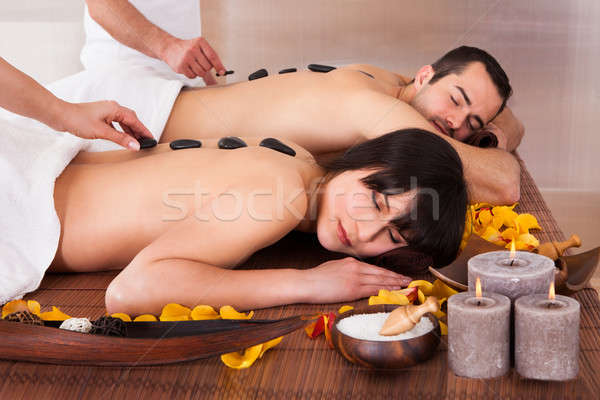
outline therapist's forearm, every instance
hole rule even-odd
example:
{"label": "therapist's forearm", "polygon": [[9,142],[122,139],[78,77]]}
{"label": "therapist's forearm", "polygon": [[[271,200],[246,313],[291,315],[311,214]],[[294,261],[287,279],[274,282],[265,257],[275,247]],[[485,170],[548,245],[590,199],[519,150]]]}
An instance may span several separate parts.
{"label": "therapist's forearm", "polygon": [[174,37],[158,27],[147,19],[131,4],[126,0],[86,0],[91,18],[104,28],[114,39],[127,46],[143,53],[150,57],[161,59],[161,55],[168,44]]}
{"label": "therapist's forearm", "polygon": [[0,57],[0,94],[0,107],[23,116],[35,119],[57,130],[63,130],[62,121],[61,110],[66,103],[54,95],[30,77],[17,69]]}

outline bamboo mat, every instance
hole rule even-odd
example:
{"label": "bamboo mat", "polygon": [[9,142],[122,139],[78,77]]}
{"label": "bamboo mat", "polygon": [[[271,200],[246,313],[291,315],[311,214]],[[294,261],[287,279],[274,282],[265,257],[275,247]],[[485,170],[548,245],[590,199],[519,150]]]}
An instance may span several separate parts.
{"label": "bamboo mat", "polygon": [[[232,370],[223,365],[218,357],[175,365],[128,368],[57,366],[22,362],[0,361],[0,399],[73,398],[134,398],[155,399],[204,398],[243,399],[248,398],[327,398],[331,399],[460,398],[593,398],[600,390],[600,384],[596,371],[600,370],[600,303],[594,289],[585,289],[574,296],[582,305],[581,331],[580,372],[577,379],[566,383],[541,382],[522,379],[513,371],[504,377],[493,380],[468,379],[456,377],[448,368],[446,358],[446,336],[431,360],[408,369],[388,372],[375,372],[350,364],[333,350],[328,348],[323,337],[311,341],[301,330],[286,336],[280,345],[269,351],[248,370]],[[38,300],[44,307],[57,306],[70,315],[95,318],[104,314],[104,290],[117,272],[109,272],[71,275],[65,274],[48,274],[36,292],[30,294],[25,298]],[[308,268],[337,256],[320,249],[314,236],[294,233],[277,244],[258,253],[247,262],[244,268],[288,266]],[[519,212],[530,212],[537,217],[544,230],[536,234],[540,241],[563,240],[563,235],[529,174],[523,166]],[[255,318],[275,318],[321,311],[336,311],[341,304],[324,305],[294,305],[258,310]],[[367,306],[365,299],[349,304]]]}

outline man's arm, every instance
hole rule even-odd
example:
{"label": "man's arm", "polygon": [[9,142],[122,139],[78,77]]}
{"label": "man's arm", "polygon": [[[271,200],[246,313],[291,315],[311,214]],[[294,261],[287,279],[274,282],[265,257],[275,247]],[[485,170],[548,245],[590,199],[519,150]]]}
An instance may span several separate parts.
{"label": "man's arm", "polygon": [[524,126],[515,116],[509,107],[505,107],[503,111],[498,115],[485,127],[482,129],[490,128],[490,131],[498,136],[499,142],[499,147],[505,149],[510,152],[514,151],[519,145],[524,135]]}
{"label": "man's arm", "polygon": [[407,104],[399,100],[376,92],[366,91],[359,95],[349,98],[348,112],[365,114],[371,117],[361,119],[363,126],[359,128],[364,136],[369,139],[400,129],[411,128],[420,128],[436,134],[450,143],[457,152],[462,160],[465,178],[469,189],[469,201],[473,203],[478,202],[488,202],[494,204],[511,204],[519,200],[520,194],[520,167],[517,160],[509,153],[500,149],[484,149],[473,147],[441,134],[420,114]]}
{"label": "man's arm", "polygon": [[104,28],[114,39],[125,45],[141,52],[147,56],[165,61],[175,72],[180,73],[190,78],[203,77],[208,85],[216,83],[213,77],[208,72],[214,67],[219,74],[224,74],[225,69],[218,56],[205,39],[201,37],[189,40],[184,40],[174,37],[151,22],[126,0],[86,0],[91,18]]}

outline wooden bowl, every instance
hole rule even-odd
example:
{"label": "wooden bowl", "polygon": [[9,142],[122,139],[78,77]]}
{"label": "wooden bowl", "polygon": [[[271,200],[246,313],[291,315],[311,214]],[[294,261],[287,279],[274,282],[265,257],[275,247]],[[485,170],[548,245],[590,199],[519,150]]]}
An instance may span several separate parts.
{"label": "wooden bowl", "polygon": [[340,332],[337,327],[337,323],[343,319],[358,314],[367,314],[383,312],[390,312],[399,306],[396,305],[374,305],[367,308],[349,311],[342,314],[337,318],[332,328],[332,341],[337,351],[350,362],[369,368],[380,369],[396,369],[409,367],[431,358],[439,344],[441,335],[440,326],[436,317],[430,313],[425,314],[422,318],[429,318],[435,327],[431,331],[421,336],[409,339],[390,341],[377,341],[356,339]]}

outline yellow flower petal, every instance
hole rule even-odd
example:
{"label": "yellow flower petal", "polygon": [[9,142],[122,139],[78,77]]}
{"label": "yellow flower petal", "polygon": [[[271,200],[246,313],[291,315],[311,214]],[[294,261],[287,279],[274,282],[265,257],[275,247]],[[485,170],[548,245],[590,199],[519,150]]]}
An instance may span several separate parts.
{"label": "yellow flower petal", "polygon": [[142,322],[147,321],[151,322],[158,321],[158,320],[155,315],[149,314],[138,315],[134,320],[134,322]]}
{"label": "yellow flower petal", "polygon": [[368,304],[370,305],[387,304],[391,304],[388,299],[383,297],[377,296],[370,296],[369,299]]}
{"label": "yellow flower petal", "polygon": [[231,368],[236,369],[242,369],[250,367],[256,360],[259,356],[262,350],[263,344],[259,344],[246,349],[243,353],[237,352],[230,353],[221,355],[221,359],[224,364]]}
{"label": "yellow flower petal", "polygon": [[493,217],[490,210],[486,209],[480,212],[478,216],[478,219],[481,225],[486,227],[492,223],[493,219]]}
{"label": "yellow flower petal", "polygon": [[497,230],[502,226],[511,227],[515,227],[515,221],[518,215],[513,209],[516,204],[512,206],[497,206],[492,209],[492,213],[495,218],[494,222],[494,226],[498,226]]}
{"label": "yellow flower petal", "polygon": [[444,322],[440,321],[439,322],[441,331],[441,335],[446,335],[448,334],[448,330],[447,326]]}
{"label": "yellow flower petal", "polygon": [[353,306],[345,305],[341,307],[340,307],[338,311],[338,314],[342,314],[343,313],[354,309],[354,307]]}
{"label": "yellow flower petal", "polygon": [[163,307],[161,315],[159,317],[160,321],[184,321],[190,319],[191,310],[187,307],[174,303],[169,303]]}
{"label": "yellow flower petal", "polygon": [[418,296],[419,304],[424,304],[426,300],[426,296],[424,294],[419,287],[418,292]]}
{"label": "yellow flower petal", "polygon": [[498,230],[491,226],[488,226],[485,230],[480,236],[487,241],[495,243],[501,240],[502,240],[502,236]]}
{"label": "yellow flower petal", "polygon": [[530,251],[538,247],[539,246],[539,242],[533,235],[529,234],[521,234],[515,243],[517,251],[518,250],[523,250]]}
{"label": "yellow flower petal", "polygon": [[40,312],[41,308],[40,303],[34,300],[28,300],[27,303],[28,309],[29,307],[30,312],[38,316],[40,315]]}
{"label": "yellow flower petal", "polygon": [[408,288],[416,287],[423,292],[424,295],[431,295],[431,292],[433,288],[433,284],[430,282],[426,280],[414,280],[409,283]]}
{"label": "yellow flower petal", "polygon": [[512,228],[507,228],[502,232],[501,237],[506,241],[508,241],[508,245],[510,245],[510,242],[517,239],[518,237],[518,232],[516,229]]}
{"label": "yellow flower petal", "polygon": [[276,338],[269,341],[263,344],[261,351],[258,357],[258,358],[262,358],[262,357],[266,351],[272,348],[277,345],[282,341],[283,337],[283,336]]}
{"label": "yellow flower petal", "polygon": [[192,310],[191,315],[192,320],[209,320],[220,319],[221,317],[211,306],[207,305],[198,305]]}
{"label": "yellow flower petal", "polygon": [[540,230],[542,229],[539,225],[537,219],[533,215],[525,213],[526,214],[521,214],[516,218],[516,222],[519,227],[519,234],[528,234],[530,229],[536,229]]}
{"label": "yellow flower petal", "polygon": [[221,307],[219,312],[222,318],[225,319],[251,319],[254,314],[254,311],[250,311],[247,316],[245,313],[238,312],[231,306],[227,305]]}
{"label": "yellow flower petal", "polygon": [[112,316],[110,317],[118,318],[125,322],[131,322],[131,320],[130,316],[124,313],[115,313],[110,315]]}
{"label": "yellow flower petal", "polygon": [[41,313],[40,316],[41,319],[47,321],[63,321],[72,317],[64,313],[54,306],[52,306],[52,311],[46,312]]}
{"label": "yellow flower petal", "polygon": [[443,299],[451,296],[458,293],[458,292],[447,285],[440,280],[436,279],[433,284],[432,295],[438,298],[439,299]]}
{"label": "yellow flower petal", "polygon": [[2,309],[2,318],[5,318],[6,315],[21,311],[27,311],[30,309],[29,308],[26,301],[22,300],[14,300],[5,304]]}

